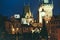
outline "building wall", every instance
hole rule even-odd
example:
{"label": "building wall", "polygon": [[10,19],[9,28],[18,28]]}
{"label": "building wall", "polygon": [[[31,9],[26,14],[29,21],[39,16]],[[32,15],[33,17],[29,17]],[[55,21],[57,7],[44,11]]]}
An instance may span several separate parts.
{"label": "building wall", "polygon": [[58,40],[60,40],[60,28],[57,28],[57,36]]}
{"label": "building wall", "polygon": [[60,19],[56,18],[53,17],[49,23],[47,24],[46,24],[48,32],[49,36],[50,34],[50,39],[48,40],[57,40],[59,36],[58,37],[59,34],[57,30],[59,30],[56,28],[60,27]]}

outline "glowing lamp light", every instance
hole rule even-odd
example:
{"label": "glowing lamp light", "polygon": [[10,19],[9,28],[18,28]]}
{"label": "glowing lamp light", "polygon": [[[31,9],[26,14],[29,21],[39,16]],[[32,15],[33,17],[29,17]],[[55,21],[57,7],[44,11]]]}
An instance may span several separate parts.
{"label": "glowing lamp light", "polygon": [[20,28],[16,28],[17,32],[19,29]]}
{"label": "glowing lamp light", "polygon": [[13,31],[15,31],[14,27],[12,30]]}
{"label": "glowing lamp light", "polygon": [[49,23],[47,22],[51,20],[51,17],[47,17],[47,16],[43,19],[45,19],[46,23]]}
{"label": "glowing lamp light", "polygon": [[52,19],[50,17],[46,17],[44,18],[46,21],[50,21]]}

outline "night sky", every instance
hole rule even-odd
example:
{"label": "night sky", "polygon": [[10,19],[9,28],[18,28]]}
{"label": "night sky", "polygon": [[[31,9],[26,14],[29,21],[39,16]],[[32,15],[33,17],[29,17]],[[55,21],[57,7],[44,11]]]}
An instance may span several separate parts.
{"label": "night sky", "polygon": [[[16,13],[23,14],[23,9],[24,5],[28,5],[29,3],[31,10],[31,11],[35,17],[36,15],[38,10],[39,4],[40,6],[41,1],[37,0],[0,0],[0,14],[5,15],[3,16],[8,16],[8,17]],[[54,10],[53,11],[54,15],[59,15],[60,13],[60,0],[54,0]]]}

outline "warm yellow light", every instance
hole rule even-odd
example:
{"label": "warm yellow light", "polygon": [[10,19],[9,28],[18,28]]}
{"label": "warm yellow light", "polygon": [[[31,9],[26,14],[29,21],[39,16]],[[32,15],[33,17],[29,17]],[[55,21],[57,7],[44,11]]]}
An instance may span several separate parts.
{"label": "warm yellow light", "polygon": [[32,33],[34,33],[34,30],[32,30]]}
{"label": "warm yellow light", "polygon": [[20,28],[16,28],[17,32],[19,29]]}
{"label": "warm yellow light", "polygon": [[45,22],[48,23],[48,21]]}
{"label": "warm yellow light", "polygon": [[50,21],[51,19],[51,17],[46,17],[44,18],[46,21]]}
{"label": "warm yellow light", "polygon": [[13,29],[12,27],[12,31],[15,31],[14,27]]}

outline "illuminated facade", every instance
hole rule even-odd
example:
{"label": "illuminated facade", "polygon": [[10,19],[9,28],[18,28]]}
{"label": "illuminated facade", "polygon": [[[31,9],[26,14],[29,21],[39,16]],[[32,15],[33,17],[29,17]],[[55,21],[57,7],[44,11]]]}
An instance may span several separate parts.
{"label": "illuminated facade", "polygon": [[43,4],[39,7],[38,11],[39,9],[39,23],[42,23],[42,19],[45,18],[46,22],[47,24],[48,22],[51,18],[53,15],[52,11],[53,9],[53,0],[51,0],[51,2],[48,1],[50,0],[43,0],[42,3]]}

